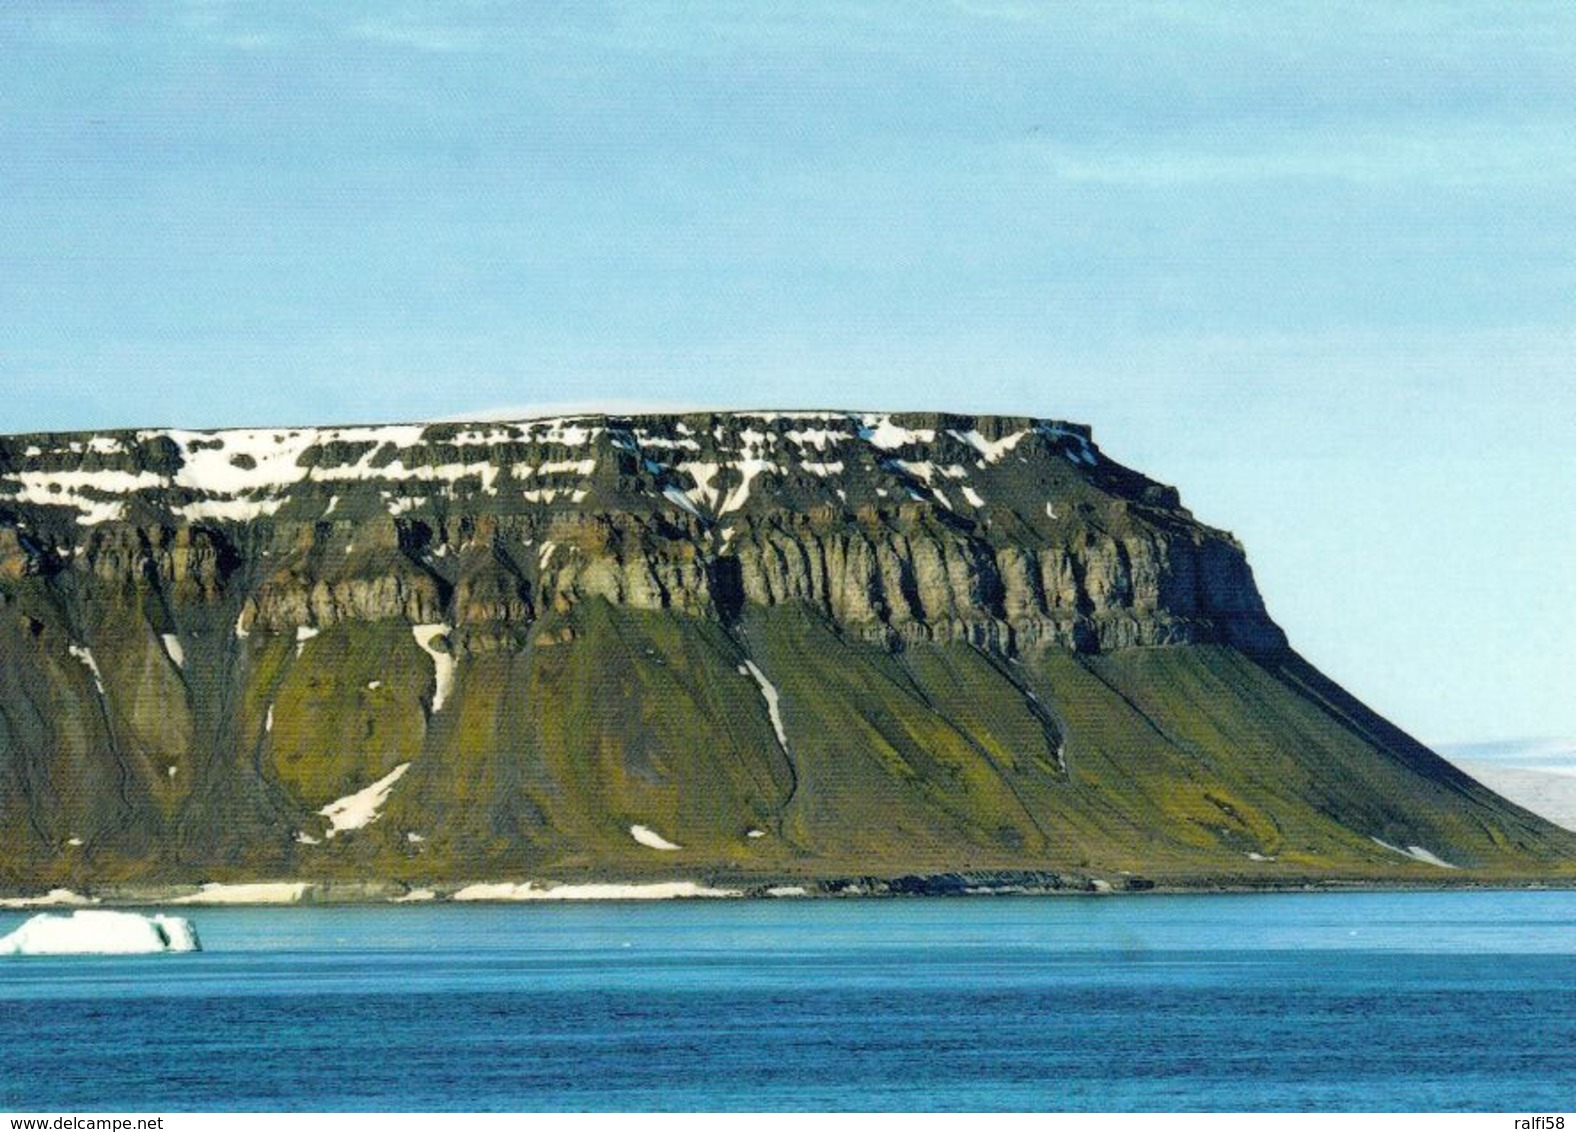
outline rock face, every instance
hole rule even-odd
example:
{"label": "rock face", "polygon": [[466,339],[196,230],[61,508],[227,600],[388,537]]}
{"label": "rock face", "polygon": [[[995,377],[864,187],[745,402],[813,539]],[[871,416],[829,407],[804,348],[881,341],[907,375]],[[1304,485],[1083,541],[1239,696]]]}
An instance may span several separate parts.
{"label": "rock face", "polygon": [[[798,875],[1010,868],[1135,869],[1163,875],[1416,875],[1428,865],[1386,846],[1415,846],[1475,868],[1532,874],[1565,867],[1572,839],[1493,796],[1375,717],[1297,659],[1266,612],[1239,543],[1193,519],[1173,491],[1107,459],[1081,425],[1021,418],[814,412],[574,418],[493,424],[34,435],[0,439],[0,882],[30,884],[310,875],[435,879],[670,870]],[[655,851],[630,829],[651,830],[679,850]]]}

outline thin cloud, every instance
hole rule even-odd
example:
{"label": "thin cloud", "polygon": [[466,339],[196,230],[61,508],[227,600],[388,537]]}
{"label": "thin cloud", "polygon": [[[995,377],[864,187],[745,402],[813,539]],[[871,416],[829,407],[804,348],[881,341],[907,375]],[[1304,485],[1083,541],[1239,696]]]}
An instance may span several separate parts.
{"label": "thin cloud", "polygon": [[466,54],[479,53],[489,50],[489,39],[479,30],[433,25],[424,25],[365,20],[346,29],[346,34],[353,38],[434,54]]}
{"label": "thin cloud", "polygon": [[1363,185],[1416,181],[1444,185],[1509,184],[1568,182],[1576,172],[1576,162],[1569,150],[1570,122],[1440,128],[1350,133],[1290,134],[1266,138],[1257,145],[1233,147],[1202,138],[1195,147],[1179,145],[1095,153],[1032,137],[1014,143],[1043,163],[1053,175],[1068,182],[1133,186],[1205,185],[1300,180],[1335,181]]}

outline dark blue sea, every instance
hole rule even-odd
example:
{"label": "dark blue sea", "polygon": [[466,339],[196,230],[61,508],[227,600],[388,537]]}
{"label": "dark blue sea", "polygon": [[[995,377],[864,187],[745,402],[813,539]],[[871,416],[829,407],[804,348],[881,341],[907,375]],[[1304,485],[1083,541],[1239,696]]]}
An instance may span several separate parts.
{"label": "dark blue sea", "polygon": [[[1576,894],[1552,891],[866,900],[567,905],[189,909],[207,950],[177,957],[0,959],[0,1110],[868,1110],[1562,1110],[1576,1094]],[[0,913],[0,935],[27,916]]]}

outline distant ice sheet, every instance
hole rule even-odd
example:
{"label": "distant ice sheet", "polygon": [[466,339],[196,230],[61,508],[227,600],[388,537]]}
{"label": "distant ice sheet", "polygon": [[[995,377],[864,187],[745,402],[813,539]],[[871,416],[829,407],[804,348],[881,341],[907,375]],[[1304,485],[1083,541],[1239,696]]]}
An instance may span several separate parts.
{"label": "distant ice sheet", "polygon": [[1576,771],[1560,768],[1511,766],[1487,761],[1457,760],[1456,765],[1485,786],[1509,800],[1566,829],[1576,831]]}

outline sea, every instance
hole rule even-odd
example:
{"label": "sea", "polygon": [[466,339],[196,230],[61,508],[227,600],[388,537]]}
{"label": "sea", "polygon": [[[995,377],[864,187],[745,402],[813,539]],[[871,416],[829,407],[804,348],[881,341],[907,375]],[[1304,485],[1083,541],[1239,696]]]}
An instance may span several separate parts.
{"label": "sea", "polygon": [[[1576,1087],[1576,893],[1461,891],[1051,897],[990,897],[498,905],[188,908],[205,950],[184,956],[0,958],[0,1109],[18,1112],[653,1110],[1486,1111],[1529,1113],[1569,1110]],[[0,913],[0,935],[28,914]]]}

